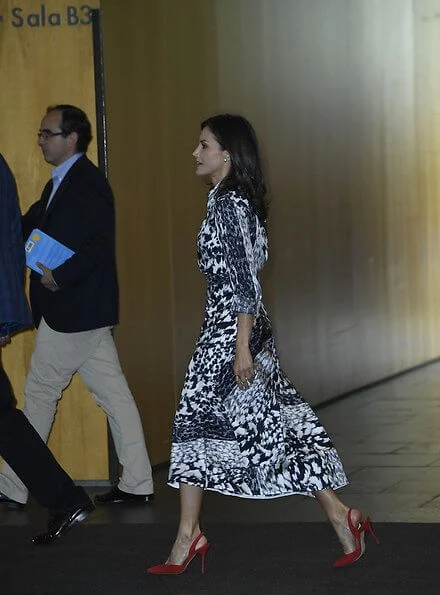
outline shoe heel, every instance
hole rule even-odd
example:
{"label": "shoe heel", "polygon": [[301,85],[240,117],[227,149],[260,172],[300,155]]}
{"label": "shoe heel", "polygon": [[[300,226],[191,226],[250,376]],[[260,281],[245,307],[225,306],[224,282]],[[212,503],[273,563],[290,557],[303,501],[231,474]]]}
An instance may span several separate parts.
{"label": "shoe heel", "polygon": [[367,517],[361,526],[361,531],[370,533],[370,534],[373,538],[377,544],[381,544],[378,538],[372,528],[371,521],[369,517]]}
{"label": "shoe heel", "polygon": [[201,572],[204,573],[205,573],[205,557],[207,552],[209,548],[209,544],[205,544],[207,545],[203,548],[200,549],[203,551],[199,551],[201,558]]}

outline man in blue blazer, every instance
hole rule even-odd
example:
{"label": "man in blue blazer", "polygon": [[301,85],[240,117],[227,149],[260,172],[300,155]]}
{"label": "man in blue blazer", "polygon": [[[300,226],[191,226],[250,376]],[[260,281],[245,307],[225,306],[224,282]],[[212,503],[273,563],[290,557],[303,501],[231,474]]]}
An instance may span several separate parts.
{"label": "man in blue blazer", "polygon": [[[47,543],[61,537],[76,523],[85,519],[94,507],[87,495],[81,487],[77,487],[56,461],[47,446],[22,412],[15,408],[13,393],[9,380],[0,362],[0,455],[7,461],[41,505],[49,508],[51,515],[48,531],[34,538],[34,543]],[[33,326],[24,291],[24,250],[20,217],[14,178],[4,158],[0,154],[0,348],[6,346],[14,333]],[[2,502],[11,505],[18,505],[4,494],[0,494]]]}
{"label": "man in blue blazer", "polygon": [[[40,200],[33,204],[22,220],[25,237],[36,227],[75,252],[67,261],[52,270],[40,262],[41,274],[32,270],[30,288],[31,309],[38,332],[25,387],[25,414],[43,439],[47,440],[53,421],[58,400],[76,371],[80,374],[98,404],[107,414],[118,457],[123,470],[119,483],[108,492],[95,498],[95,504],[148,503],[153,500],[153,485],[151,469],[138,410],[121,368],[111,330],[118,321],[118,288],[115,251],[115,217],[112,191],[104,175],[85,155],[91,139],[91,126],[86,114],[79,108],[69,105],[49,106],[41,124],[38,143],[47,162],[53,166],[51,179],[44,189]],[[17,502],[26,503],[27,489],[6,465],[0,477],[0,491]]]}

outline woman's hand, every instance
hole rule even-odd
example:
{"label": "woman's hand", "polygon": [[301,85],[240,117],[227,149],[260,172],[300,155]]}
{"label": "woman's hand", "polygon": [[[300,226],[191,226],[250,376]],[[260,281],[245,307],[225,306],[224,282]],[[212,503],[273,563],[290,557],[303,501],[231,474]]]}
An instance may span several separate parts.
{"label": "woman's hand", "polygon": [[243,389],[248,389],[254,378],[254,365],[252,356],[250,351],[249,344],[253,326],[254,318],[252,315],[245,313],[238,313],[237,318],[237,331],[234,366],[233,367],[236,381],[238,386]]}
{"label": "woman's hand", "polygon": [[252,356],[248,346],[237,346],[236,348],[235,359],[233,368],[237,384],[240,388],[245,389],[249,388],[254,379],[254,365]]}

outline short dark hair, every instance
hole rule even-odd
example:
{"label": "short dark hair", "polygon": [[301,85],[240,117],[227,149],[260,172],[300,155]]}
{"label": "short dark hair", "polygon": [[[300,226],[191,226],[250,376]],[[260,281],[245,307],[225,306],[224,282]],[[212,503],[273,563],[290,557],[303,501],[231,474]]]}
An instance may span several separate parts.
{"label": "short dark hair", "polygon": [[62,115],[61,129],[66,137],[73,132],[77,132],[78,136],[76,147],[77,152],[81,152],[86,153],[89,145],[92,139],[91,124],[85,112],[79,108],[68,104],[50,105],[45,112],[47,114],[53,111],[60,111]]}
{"label": "short dark hair", "polygon": [[231,162],[231,167],[229,173],[221,182],[219,188],[222,191],[233,189],[239,189],[245,194],[263,225],[267,218],[266,188],[262,168],[258,141],[254,129],[248,120],[242,116],[229,114],[219,114],[209,118],[202,122],[201,129],[208,128],[212,133],[223,150],[228,151]]}

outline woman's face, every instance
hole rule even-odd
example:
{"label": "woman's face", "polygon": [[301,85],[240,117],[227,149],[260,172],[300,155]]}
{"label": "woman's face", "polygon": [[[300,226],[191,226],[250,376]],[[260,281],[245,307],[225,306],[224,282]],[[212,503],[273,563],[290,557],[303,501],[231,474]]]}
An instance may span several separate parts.
{"label": "woman's face", "polygon": [[229,173],[230,167],[230,157],[228,152],[222,149],[209,128],[205,127],[201,132],[198,145],[193,153],[196,161],[196,174],[200,176],[209,176],[214,185],[220,181]]}

